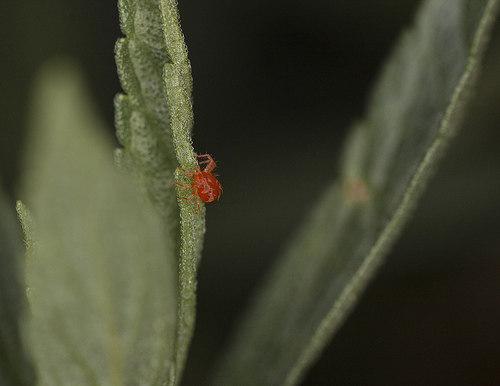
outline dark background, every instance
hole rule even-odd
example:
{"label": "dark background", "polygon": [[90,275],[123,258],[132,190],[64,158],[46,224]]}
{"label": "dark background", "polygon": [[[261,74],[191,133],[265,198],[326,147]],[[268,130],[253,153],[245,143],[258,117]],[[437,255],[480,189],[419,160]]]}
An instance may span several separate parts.
{"label": "dark background", "polygon": [[[339,147],[351,122],[362,117],[366,95],[382,63],[400,32],[410,24],[419,2],[407,0],[360,1],[306,1],[180,0],[180,14],[193,69],[195,110],[194,147],[200,152],[209,152],[216,158],[224,194],[219,202],[207,206],[207,234],[199,277],[198,322],[185,376],[185,385],[205,385],[221,348],[252,291],[280,249],[337,171]],[[360,384],[500,384],[500,131],[500,28],[496,27],[475,98],[466,115],[466,121],[420,203],[417,211],[380,273],[318,363],[309,372],[303,385]],[[99,0],[4,0],[0,6],[0,173],[3,185],[14,199],[31,82],[43,61],[57,54],[71,55],[80,62],[100,113],[113,132],[113,96],[120,91],[113,55],[114,43],[120,35],[116,2]]]}

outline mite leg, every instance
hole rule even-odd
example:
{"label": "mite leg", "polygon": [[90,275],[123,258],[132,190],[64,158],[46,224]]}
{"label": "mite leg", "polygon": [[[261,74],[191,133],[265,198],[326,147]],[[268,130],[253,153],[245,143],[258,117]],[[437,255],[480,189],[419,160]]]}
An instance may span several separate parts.
{"label": "mite leg", "polygon": [[169,181],[172,183],[184,188],[192,188],[192,185],[187,185],[181,184],[173,181]]}
{"label": "mite leg", "polygon": [[187,197],[180,197],[180,199],[190,200],[194,197],[195,197],[197,205],[197,209],[194,210],[193,215],[198,211],[200,211],[200,207],[199,200],[198,196],[194,193],[191,196]]}
{"label": "mite leg", "polygon": [[207,158],[207,160],[199,162],[199,164],[204,164],[206,163],[207,165],[203,171],[210,172],[215,169],[216,165],[216,163],[213,159],[209,154],[205,154],[199,155],[195,153],[198,158],[203,158],[203,157]]}

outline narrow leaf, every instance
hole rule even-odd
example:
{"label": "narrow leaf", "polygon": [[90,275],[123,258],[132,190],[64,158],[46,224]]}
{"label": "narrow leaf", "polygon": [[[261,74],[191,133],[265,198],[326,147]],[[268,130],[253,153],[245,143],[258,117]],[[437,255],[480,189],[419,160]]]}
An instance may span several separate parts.
{"label": "narrow leaf", "polygon": [[[204,232],[204,222],[205,210],[193,214],[196,203],[194,199],[190,204],[184,200],[180,200],[181,218],[181,246],[179,266],[179,319],[176,349],[176,370],[177,378],[175,382],[179,382],[186,359],[189,346],[193,334],[195,319],[196,293],[196,276],[197,268],[200,258]],[[177,154],[183,165],[190,165],[189,171],[196,164],[193,158],[193,151],[190,141],[189,133],[193,120],[191,101],[182,80],[182,74],[178,66],[174,64],[165,64],[164,77],[168,98],[171,108],[171,118],[173,139]],[[186,190],[179,187],[178,194],[184,194]],[[182,179],[183,173],[179,172],[176,177]]]}
{"label": "narrow leaf", "polygon": [[34,216],[21,204],[17,206],[27,239],[27,266],[26,271],[30,305],[24,328],[32,355],[36,363],[39,385],[162,385],[167,383],[173,368],[176,330],[177,290],[177,243],[166,235],[164,222],[157,210],[144,201],[135,184],[125,172],[117,170],[112,157],[112,147],[82,92],[82,81],[78,73],[65,62],[56,62],[44,69],[36,89],[33,125],[28,152],[28,171],[23,186],[23,196]]}
{"label": "narrow leaf", "polygon": [[334,183],[320,201],[297,236],[289,246],[262,289],[223,361],[214,385],[295,385],[345,319],[378,267],[399,233],[427,179],[458,123],[478,69],[483,51],[499,3],[494,0],[425,1],[416,20],[415,27],[403,36],[373,92],[366,119],[353,129],[344,152],[341,184]]}
{"label": "narrow leaf", "polygon": [[[187,56],[187,50],[180,26],[176,0],[160,0],[161,6],[166,47],[172,62],[165,64],[163,76],[170,110],[171,126],[173,141],[177,158],[182,168],[188,170],[198,165],[194,155],[190,134],[193,126],[192,93],[192,80],[190,63]],[[205,209],[201,210],[194,214],[195,201],[179,200],[179,205],[181,212],[181,243],[179,267],[179,314],[176,349],[176,377],[175,382],[179,383],[185,364],[194,328],[196,299],[196,282],[197,267],[200,261],[205,229]],[[179,170],[175,177],[181,181],[186,176]],[[185,190],[178,188],[178,195],[185,194]]]}
{"label": "narrow leaf", "polygon": [[[174,172],[179,163],[182,168],[190,170],[197,165],[190,137],[193,125],[191,69],[180,25],[176,0],[121,0],[119,4],[122,28],[127,37],[117,41],[116,56],[121,82],[127,95],[120,95],[115,98],[117,134],[123,148],[117,152],[120,163],[133,171],[147,191],[153,203],[161,209],[168,228],[177,235],[176,242],[180,244],[178,292],[179,290],[177,333],[174,364],[175,370],[171,375],[170,384],[177,384],[180,380],[194,328],[196,291],[196,269],[200,259],[204,230],[204,209],[193,216],[195,201],[179,200],[181,226],[179,230],[179,209],[171,206],[177,198],[174,187],[170,182],[175,179]],[[186,190],[177,190],[178,195],[184,194]]]}
{"label": "narrow leaf", "polygon": [[192,83],[191,66],[187,54],[187,49],[181,29],[180,24],[177,0],[161,0],[160,2],[163,19],[163,26],[165,41],[167,46],[167,50],[171,59],[172,64],[178,68],[179,73],[179,77],[183,86],[186,95],[191,104],[192,92]]}

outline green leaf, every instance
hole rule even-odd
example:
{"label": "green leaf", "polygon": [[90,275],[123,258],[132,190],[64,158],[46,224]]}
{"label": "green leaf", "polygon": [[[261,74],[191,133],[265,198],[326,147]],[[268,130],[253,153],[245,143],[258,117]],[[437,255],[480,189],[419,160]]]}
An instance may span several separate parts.
{"label": "green leaf", "polygon": [[[196,283],[196,273],[201,254],[204,231],[204,209],[192,215],[197,203],[193,201],[179,200],[180,211],[171,205],[177,199],[175,187],[169,182],[176,179],[174,173],[179,163],[182,168],[189,170],[197,166],[190,136],[193,125],[191,68],[180,26],[176,0],[120,0],[119,5],[122,29],[126,37],[118,41],[116,47],[116,59],[122,85],[127,95],[119,95],[115,98],[117,135],[124,148],[117,151],[119,163],[133,171],[153,203],[162,212],[167,228],[173,233],[181,232],[177,241],[180,245],[179,276],[178,326],[175,353],[175,370],[170,380],[172,384],[179,383],[193,332],[195,317]],[[178,196],[185,194],[185,189],[177,189]],[[182,173],[176,177],[185,184]]]}
{"label": "green leaf", "polygon": [[[192,93],[192,84],[191,69],[187,54],[187,50],[180,27],[177,6],[177,1],[171,0],[160,0],[163,19],[163,26],[166,45],[172,63],[165,63],[163,71],[164,83],[170,110],[170,116],[173,141],[177,158],[183,169],[190,170],[197,165],[192,146],[190,134],[193,126]],[[196,203],[192,200],[179,200],[181,220],[181,249],[179,265],[179,296],[178,325],[176,349],[176,377],[175,382],[179,383],[185,364],[191,339],[193,334],[195,319],[197,267],[200,261],[205,229],[205,208],[193,214]],[[186,176],[179,170],[176,175],[176,179],[182,180]],[[179,198],[185,193],[185,189],[177,187]]]}
{"label": "green leaf", "polygon": [[[196,292],[196,276],[197,268],[201,255],[204,231],[204,210],[193,214],[195,202],[187,205],[183,203],[181,207],[181,252],[179,266],[179,320],[176,350],[176,374],[178,374],[177,382],[179,382],[186,359],[189,345],[192,337],[195,320]],[[175,64],[166,64],[164,71],[165,82],[168,98],[171,108],[171,116],[173,139],[179,159],[184,159],[186,163],[192,162],[193,152],[190,141],[189,132],[193,120],[191,102],[182,80],[182,73]],[[186,190],[179,187],[178,192],[180,196]],[[176,178],[182,178],[183,172],[178,172]]]}
{"label": "green leaf", "polygon": [[30,308],[23,327],[35,364],[39,385],[158,385],[167,383],[173,372],[177,316],[177,239],[167,232],[163,218],[153,206],[144,200],[131,176],[115,167],[112,155],[112,146],[82,90],[82,77],[65,61],[50,63],[43,71],[36,87],[33,125],[28,150],[28,160],[22,196],[31,209],[33,217],[20,202],[17,208],[27,239],[27,280]]}
{"label": "green leaf", "polygon": [[19,327],[22,311],[26,301],[24,294],[24,287],[21,283],[20,267],[17,260],[20,255],[22,240],[22,236],[13,211],[13,205],[9,203],[3,192],[0,190],[0,385],[34,385],[34,372],[23,346]]}
{"label": "green leaf", "polygon": [[226,355],[214,385],[292,385],[297,383],[345,319],[397,237],[445,146],[457,127],[477,72],[493,19],[499,4],[493,0],[424,1],[413,28],[404,35],[386,66],[374,90],[365,120],[354,127],[344,151],[341,183],[334,183],[312,212],[301,230],[288,247],[260,292]]}

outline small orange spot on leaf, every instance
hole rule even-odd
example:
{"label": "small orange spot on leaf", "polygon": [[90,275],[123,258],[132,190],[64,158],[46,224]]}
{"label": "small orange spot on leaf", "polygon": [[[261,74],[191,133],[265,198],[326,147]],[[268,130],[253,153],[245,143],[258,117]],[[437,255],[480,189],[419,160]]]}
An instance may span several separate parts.
{"label": "small orange spot on leaf", "polygon": [[355,177],[349,177],[345,179],[343,184],[344,196],[349,203],[363,203],[367,201],[371,198],[370,190],[366,184],[362,179]]}

